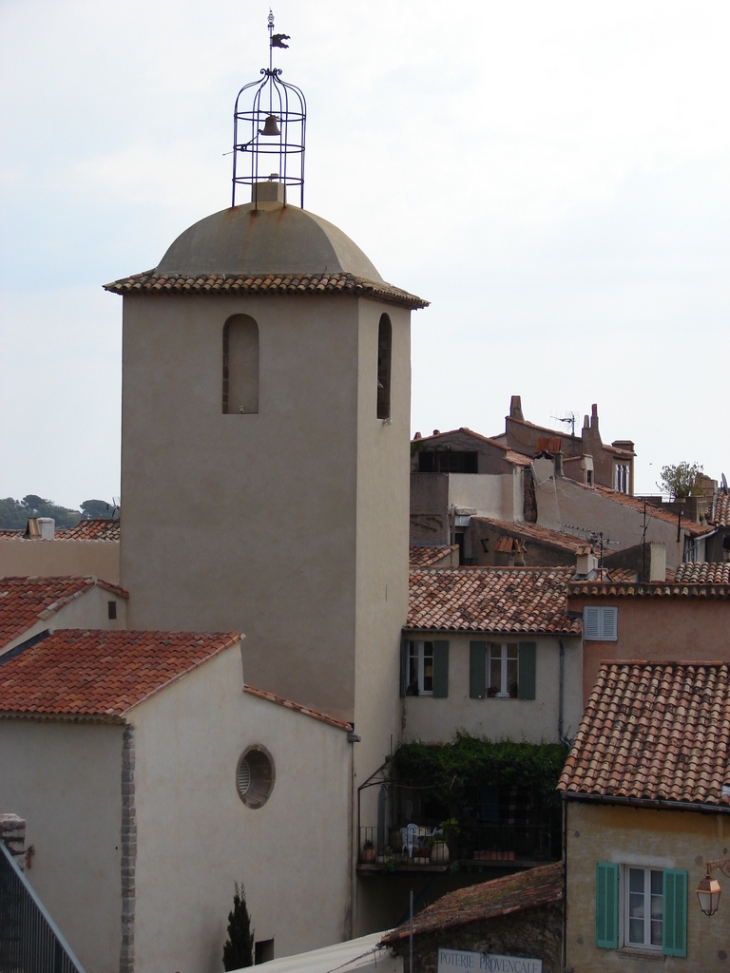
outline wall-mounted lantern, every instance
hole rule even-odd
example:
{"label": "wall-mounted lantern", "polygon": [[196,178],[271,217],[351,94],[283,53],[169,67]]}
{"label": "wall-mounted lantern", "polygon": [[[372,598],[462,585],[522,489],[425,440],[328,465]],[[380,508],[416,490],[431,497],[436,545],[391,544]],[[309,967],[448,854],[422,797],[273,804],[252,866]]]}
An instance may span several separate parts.
{"label": "wall-mounted lantern", "polygon": [[715,869],[719,869],[730,878],[730,858],[706,862],[706,875],[700,882],[696,891],[701,909],[705,915],[712,916],[718,911],[721,894],[721,888],[718,882],[712,878],[712,873]]}

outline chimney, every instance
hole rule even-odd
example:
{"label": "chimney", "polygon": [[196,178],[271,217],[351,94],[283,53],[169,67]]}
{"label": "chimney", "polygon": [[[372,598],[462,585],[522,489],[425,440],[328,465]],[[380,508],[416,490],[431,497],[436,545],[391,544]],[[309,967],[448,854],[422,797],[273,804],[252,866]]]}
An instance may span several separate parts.
{"label": "chimney", "polygon": [[577,552],[577,560],[575,577],[578,579],[592,579],[596,577],[598,566],[598,559],[590,545],[582,545]]}
{"label": "chimney", "polygon": [[590,425],[591,429],[595,429],[597,433],[599,424],[598,419],[598,413],[597,404],[592,404],[592,412],[590,421]]}
{"label": "chimney", "polygon": [[25,851],[26,821],[13,813],[0,814],[0,839],[5,845],[15,860],[20,869],[23,870]]}
{"label": "chimney", "polygon": [[664,544],[652,542],[650,545],[649,582],[666,582],[666,549]]}
{"label": "chimney", "polygon": [[564,477],[563,464],[563,455],[561,449],[553,453],[554,465],[554,471],[556,477]]}
{"label": "chimney", "polygon": [[512,395],[510,402],[510,417],[520,420],[524,420],[524,417],[521,405],[521,395]]}
{"label": "chimney", "polygon": [[37,521],[41,540],[53,540],[55,535],[55,522],[53,518],[45,517],[38,517]]}

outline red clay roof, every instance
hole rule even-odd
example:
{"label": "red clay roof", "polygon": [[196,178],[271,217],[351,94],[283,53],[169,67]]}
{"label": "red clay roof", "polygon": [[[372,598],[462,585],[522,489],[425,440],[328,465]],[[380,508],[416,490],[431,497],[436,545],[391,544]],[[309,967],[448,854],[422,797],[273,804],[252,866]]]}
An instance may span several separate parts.
{"label": "red clay roof", "polygon": [[412,630],[510,633],[581,634],[580,621],[566,617],[568,584],[573,572],[573,568],[522,568],[464,567],[415,569],[410,570],[410,604],[406,628]]}
{"label": "red clay roof", "polygon": [[75,527],[55,531],[55,539],[107,540],[118,541],[120,538],[120,518],[95,518],[81,521]]}
{"label": "red clay roof", "polygon": [[726,493],[724,494],[718,494],[714,497],[711,523],[717,526],[730,526],[730,494]]}
{"label": "red clay roof", "polygon": [[0,647],[8,643],[40,620],[44,619],[70,601],[80,596],[96,584],[123,597],[128,597],[128,593],[117,586],[90,578],[68,577],[6,577],[0,579]]}
{"label": "red clay roof", "polygon": [[603,662],[557,788],[566,794],[648,801],[686,802],[730,808],[730,665],[722,662]]}
{"label": "red clay roof", "polygon": [[130,709],[239,641],[238,633],[212,633],[79,630],[55,630],[42,641],[15,654],[11,652],[0,658],[0,716],[63,717],[79,720],[99,720],[107,722],[124,722],[124,716]]}
{"label": "red clay roof", "polygon": [[385,282],[372,282],[348,273],[338,273],[317,275],[263,275],[255,277],[234,276],[213,274],[205,277],[192,277],[167,274],[158,274],[152,270],[112,282],[104,286],[107,291],[123,294],[183,294],[190,293],[220,295],[235,294],[279,295],[284,294],[345,294],[358,297],[366,297],[414,309],[427,307],[429,302]]}
{"label": "red clay roof", "polygon": [[668,574],[667,582],[639,582],[621,577],[621,571],[609,571],[610,580],[590,580],[586,581],[576,580],[572,581],[569,587],[570,596],[611,597],[697,598],[726,600],[730,598],[730,584],[709,581],[701,583],[671,580]]}
{"label": "red clay roof", "polygon": [[411,444],[421,444],[437,439],[443,439],[454,436],[458,434],[463,434],[496,447],[505,453],[509,451],[508,447],[495,439],[488,437],[474,431],[467,427],[460,427],[456,429],[436,432],[431,435],[421,437],[417,439],[413,439]]}
{"label": "red clay roof", "polygon": [[[555,862],[478,884],[469,886],[447,894],[414,916],[413,927],[414,935],[437,933],[474,922],[521,911],[563,900],[563,862]],[[391,944],[409,938],[409,924],[405,923],[383,936],[382,943]]]}
{"label": "red clay roof", "polygon": [[[571,481],[586,489],[592,490],[611,500],[629,506],[643,514],[646,508],[647,518],[659,519],[677,525],[678,519],[676,514],[635,497],[613,490],[600,484],[590,487],[577,481]],[[712,528],[682,516],[680,526],[694,536],[699,536],[711,532]]]}
{"label": "red clay roof", "polygon": [[409,563],[412,568],[436,565],[451,555],[453,551],[458,550],[458,545],[433,545],[429,546],[410,546],[409,551]]}
{"label": "red clay roof", "polygon": [[320,711],[302,705],[279,695],[247,685],[244,685],[245,692],[315,719],[340,729],[348,731],[352,731],[352,724],[344,721],[338,720]]}
{"label": "red clay roof", "polygon": [[679,584],[717,584],[730,585],[730,562],[685,562],[676,569],[674,576],[674,583]]}
{"label": "red clay roof", "polygon": [[586,545],[586,541],[576,536],[556,531],[528,522],[508,522],[486,517],[472,517],[473,522],[485,524],[510,536],[522,538],[561,549],[572,554],[577,554],[579,549]]}

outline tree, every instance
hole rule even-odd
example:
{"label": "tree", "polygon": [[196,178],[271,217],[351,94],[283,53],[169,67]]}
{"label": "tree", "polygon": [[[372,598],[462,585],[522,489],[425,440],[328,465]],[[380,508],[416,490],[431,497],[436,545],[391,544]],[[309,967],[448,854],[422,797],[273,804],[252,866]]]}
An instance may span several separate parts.
{"label": "tree", "polygon": [[245,900],[245,890],[243,884],[235,883],[234,906],[228,917],[228,938],[224,945],[223,957],[224,969],[228,971],[235,970],[253,965],[254,943],[254,932],[251,928],[250,919]]}
{"label": "tree", "polygon": [[114,505],[110,504],[102,500],[93,499],[82,502],[81,508],[83,519],[112,518],[117,509]]}
{"label": "tree", "polygon": [[691,464],[685,461],[675,465],[667,465],[662,468],[658,485],[662,491],[668,493],[671,500],[681,499],[700,494],[699,481],[703,472],[703,466],[696,463]]}
{"label": "tree", "polygon": [[80,511],[63,507],[37,495],[28,494],[20,502],[11,497],[0,500],[0,528],[9,529],[24,529],[30,517],[50,517],[54,519],[56,528],[62,529],[72,527],[78,524],[81,518]]}

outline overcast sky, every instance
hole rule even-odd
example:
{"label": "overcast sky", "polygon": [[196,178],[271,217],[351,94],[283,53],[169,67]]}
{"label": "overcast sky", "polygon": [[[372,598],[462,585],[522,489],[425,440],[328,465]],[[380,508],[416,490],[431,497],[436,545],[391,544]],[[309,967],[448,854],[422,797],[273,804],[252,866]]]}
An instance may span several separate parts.
{"label": "overcast sky", "polygon": [[[730,471],[728,426],[730,199],[730,3],[717,2],[478,2],[277,0],[276,29],[291,34],[290,49],[276,54],[285,79],[302,87],[308,100],[306,207],[338,225],[362,247],[386,279],[433,302],[413,315],[413,432],[467,426],[489,436],[502,431],[511,394],[521,394],[526,418],[550,426],[571,410],[581,417],[597,401],[604,441],[633,438],[638,449],[636,491],[653,492],[662,464],[697,460],[714,479]],[[242,0],[0,0],[1,172],[0,497],[37,493],[66,505],[119,495],[122,299],[102,292],[101,283],[155,266],[172,240],[192,222],[229,204],[232,107],[237,91],[268,62],[267,3]]]}

